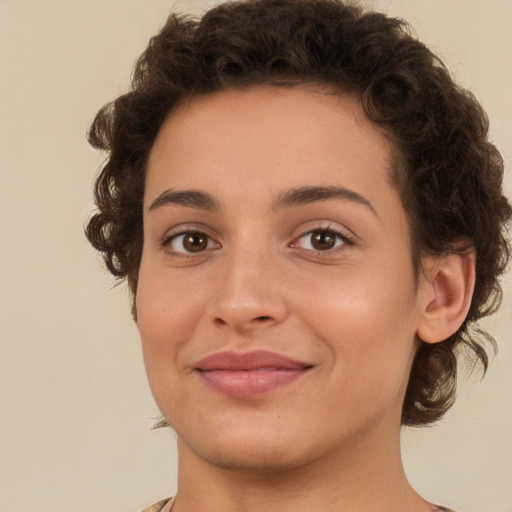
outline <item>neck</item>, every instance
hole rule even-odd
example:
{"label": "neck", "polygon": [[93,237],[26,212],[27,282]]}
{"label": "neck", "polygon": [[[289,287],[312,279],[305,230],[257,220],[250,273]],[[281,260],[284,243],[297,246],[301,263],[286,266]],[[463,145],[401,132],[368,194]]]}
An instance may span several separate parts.
{"label": "neck", "polygon": [[173,512],[198,512],[206,510],[214,512],[260,512],[272,510],[283,512],[337,511],[364,512],[371,510],[375,512],[431,512],[432,508],[416,493],[407,480],[403,468],[400,453],[399,429],[391,429],[384,443],[382,433],[371,438],[353,439],[343,447],[328,454],[319,454],[318,458],[302,465],[254,471],[247,469],[220,467],[199,457],[183,440],[178,438],[179,467],[177,496]]}

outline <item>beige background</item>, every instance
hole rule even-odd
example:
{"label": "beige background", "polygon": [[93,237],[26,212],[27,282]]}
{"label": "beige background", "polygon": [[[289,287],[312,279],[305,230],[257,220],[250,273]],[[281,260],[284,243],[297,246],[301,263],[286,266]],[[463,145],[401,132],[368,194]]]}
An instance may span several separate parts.
{"label": "beige background", "polygon": [[[137,333],[131,320],[125,287],[112,288],[112,281],[83,237],[82,226],[91,207],[91,182],[102,159],[86,145],[85,134],[97,108],[126,89],[132,64],[150,37],[161,26],[173,3],[162,0],[0,0],[0,393],[1,407],[0,440],[0,512],[128,512],[174,492],[176,476],[174,438],[169,430],[149,431],[157,412],[146,383]],[[459,403],[438,427],[404,432],[403,441],[407,470],[416,487],[432,500],[448,503],[465,512],[512,512],[512,278],[508,275],[506,298],[499,316],[485,323],[496,332],[501,349],[482,385],[474,375],[461,387]],[[433,45],[463,84],[471,87],[486,107],[492,120],[492,136],[509,162],[508,195],[512,195],[511,165],[512,157],[512,0],[373,0],[373,5],[410,20],[420,37]],[[178,10],[203,7],[205,2],[176,2]]]}

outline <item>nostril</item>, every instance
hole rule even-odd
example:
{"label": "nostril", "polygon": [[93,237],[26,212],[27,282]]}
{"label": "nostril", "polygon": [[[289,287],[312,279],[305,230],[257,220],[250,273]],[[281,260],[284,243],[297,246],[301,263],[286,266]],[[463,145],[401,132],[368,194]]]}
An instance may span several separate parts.
{"label": "nostril", "polygon": [[263,322],[271,319],[271,317],[269,316],[259,316],[254,319],[254,321],[261,322]]}
{"label": "nostril", "polygon": [[[253,319],[248,318],[248,324],[246,325],[253,324],[265,323],[273,319],[271,316],[263,315],[265,316],[260,316],[252,318]],[[217,326],[221,326],[230,325],[230,322],[225,319],[221,317],[217,317],[213,319],[213,321]],[[234,325],[238,322],[234,321],[231,323]]]}

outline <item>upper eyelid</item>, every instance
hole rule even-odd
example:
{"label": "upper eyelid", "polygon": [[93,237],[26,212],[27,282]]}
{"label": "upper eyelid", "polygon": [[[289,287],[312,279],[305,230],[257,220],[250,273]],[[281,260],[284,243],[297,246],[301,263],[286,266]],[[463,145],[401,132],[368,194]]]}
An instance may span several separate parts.
{"label": "upper eyelid", "polygon": [[178,236],[181,234],[192,233],[202,233],[206,235],[210,238],[215,239],[212,233],[212,230],[205,225],[200,223],[190,222],[192,223],[181,223],[174,226],[166,230],[161,238],[163,240]]}
{"label": "upper eyelid", "polygon": [[[347,241],[352,243],[359,239],[358,235],[351,230],[335,222],[325,219],[317,219],[301,223],[299,227],[295,228],[293,234],[288,239],[287,246],[309,233],[316,231],[331,231]],[[217,232],[205,224],[193,221],[178,224],[166,230],[160,240],[162,244],[166,243],[172,238],[188,233],[202,233],[219,245],[223,245],[221,241],[222,236],[218,236]]]}
{"label": "upper eyelid", "polygon": [[[343,231],[333,228],[312,228],[314,229],[309,229],[302,234],[295,237],[289,245],[292,246],[298,242],[302,238],[317,231],[332,232],[343,241],[343,245],[347,244],[352,245],[354,244],[353,236]],[[326,249],[325,253],[330,252]],[[329,249],[334,251],[334,249]]]}
{"label": "upper eyelid", "polygon": [[217,243],[213,237],[201,230],[186,229],[184,230],[166,234],[162,239],[162,241],[164,244],[169,242],[170,240],[189,234],[202,234],[206,236],[208,238],[216,243]]}
{"label": "upper eyelid", "polygon": [[310,227],[304,229],[301,236],[302,236],[311,232],[318,231],[330,231],[343,235],[348,232],[348,230],[337,227],[336,226],[328,225],[322,226],[324,225],[320,225],[316,226]]}
{"label": "upper eyelid", "polygon": [[295,240],[309,233],[316,231],[331,231],[346,239],[352,241],[355,239],[359,239],[358,235],[351,230],[336,222],[328,220],[313,220],[301,224],[299,228],[295,230],[297,234],[293,236]]}
{"label": "upper eyelid", "polygon": [[204,235],[211,241],[220,247],[220,243],[218,242],[213,238],[207,234],[201,231],[197,231],[187,230],[182,232],[178,232],[174,234],[169,235],[165,240],[167,240],[168,241],[163,243],[167,243],[177,238],[192,234],[199,234]]}
{"label": "upper eyelid", "polygon": [[[223,245],[217,241],[203,230],[193,229],[188,229],[182,229],[175,232],[167,232],[159,243],[160,249],[168,256],[176,259],[177,258],[181,260],[197,259],[205,256],[211,251],[220,249]],[[217,246],[215,247],[207,247],[203,250],[196,252],[192,252],[179,250],[172,248],[172,242],[177,238],[191,233],[199,233],[204,235]]]}
{"label": "upper eyelid", "polygon": [[179,224],[165,231],[164,235],[159,240],[158,244],[160,248],[170,255],[173,254],[182,257],[193,257],[203,255],[208,250],[212,251],[212,248],[196,253],[189,253],[175,250],[171,246],[171,242],[175,239],[181,236],[192,233],[199,233],[204,235],[217,246],[215,249],[221,248],[222,245],[218,238],[212,235],[210,230],[205,226],[192,223],[190,224],[184,223],[186,224]]}

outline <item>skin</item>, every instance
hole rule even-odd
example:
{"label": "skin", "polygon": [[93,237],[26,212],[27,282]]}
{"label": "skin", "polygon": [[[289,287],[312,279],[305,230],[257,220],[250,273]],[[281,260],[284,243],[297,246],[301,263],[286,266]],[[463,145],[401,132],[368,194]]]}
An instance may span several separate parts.
{"label": "skin", "polygon": [[[399,438],[402,404],[419,335],[431,342],[440,341],[439,321],[448,317],[433,314],[452,301],[450,274],[432,264],[416,285],[410,255],[410,236],[406,217],[397,191],[389,182],[390,145],[384,136],[364,115],[354,98],[305,85],[292,88],[261,86],[245,90],[230,90],[195,98],[175,109],[164,123],[150,155],[144,200],[144,243],[136,301],[137,319],[150,386],[160,409],[179,437],[179,486],[173,512],[291,510],[404,512],[433,510],[408,484],[401,464]],[[210,389],[195,369],[198,360],[219,351],[249,351],[258,349],[269,350],[309,364],[311,369],[295,381],[256,398],[238,399]],[[339,187],[344,194],[308,202],[281,200],[288,191],[305,187]],[[188,197],[188,204],[168,192],[192,190],[208,195],[210,203]],[[206,244],[192,253],[183,233],[201,232]],[[329,230],[334,246],[326,249],[312,243],[319,230]],[[469,266],[454,266],[452,274],[470,276]]]}

